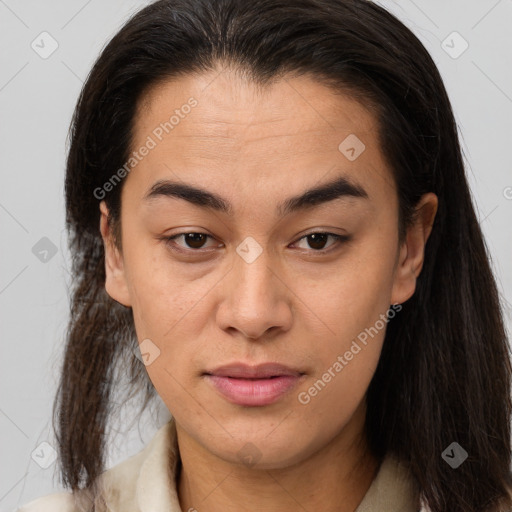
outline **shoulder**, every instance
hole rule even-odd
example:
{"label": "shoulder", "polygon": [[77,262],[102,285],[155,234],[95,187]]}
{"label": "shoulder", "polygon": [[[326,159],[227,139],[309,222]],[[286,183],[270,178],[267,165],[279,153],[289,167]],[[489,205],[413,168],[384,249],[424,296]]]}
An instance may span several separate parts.
{"label": "shoulder", "polygon": [[[96,499],[106,499],[111,510],[131,510],[135,499],[135,489],[141,466],[144,461],[146,450],[131,457],[106,471],[100,476],[98,484],[101,491],[101,498]],[[44,496],[31,501],[19,508],[16,512],[83,512],[86,501],[90,503],[88,491],[79,491],[75,493],[62,491]]]}
{"label": "shoulder", "polygon": [[75,512],[76,510],[74,499],[72,494],[68,492],[59,492],[38,498],[24,505],[15,512]]}
{"label": "shoulder", "polygon": [[[15,512],[81,512],[87,509],[93,499],[96,506],[101,510],[105,508],[110,512],[140,512],[139,502],[154,499],[153,495],[161,493],[162,489],[167,489],[169,477],[167,470],[170,461],[168,448],[175,439],[174,425],[170,422],[160,428],[151,441],[139,452],[104,472],[97,480],[97,493],[92,496],[89,490],[82,490],[74,493],[68,492],[60,492],[41,497],[22,506]],[[165,506],[174,498],[165,493]],[[174,508],[164,507],[169,510],[179,510],[174,504]],[[172,452],[176,458],[175,450]]]}

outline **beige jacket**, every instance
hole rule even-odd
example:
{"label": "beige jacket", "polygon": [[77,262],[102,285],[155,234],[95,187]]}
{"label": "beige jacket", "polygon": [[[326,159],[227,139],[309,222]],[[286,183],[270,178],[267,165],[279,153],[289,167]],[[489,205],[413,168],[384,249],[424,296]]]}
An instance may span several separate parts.
{"label": "beige jacket", "polygon": [[[160,428],[143,450],[103,473],[100,479],[106,500],[106,506],[97,507],[106,512],[184,512],[180,507],[175,481],[179,458],[175,424],[173,419]],[[392,458],[385,458],[370,488],[355,512],[421,512],[418,503],[418,492],[404,467]],[[17,512],[81,512],[86,509],[67,492],[61,492],[39,498],[23,506]]]}

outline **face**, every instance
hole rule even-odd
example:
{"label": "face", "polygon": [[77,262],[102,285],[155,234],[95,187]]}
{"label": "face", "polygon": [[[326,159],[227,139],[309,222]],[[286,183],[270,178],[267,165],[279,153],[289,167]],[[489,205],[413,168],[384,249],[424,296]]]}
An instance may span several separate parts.
{"label": "face", "polygon": [[179,434],[224,461],[238,463],[248,455],[267,468],[285,467],[305,459],[339,438],[349,447],[361,433],[364,424],[365,394],[378,362],[389,316],[401,314],[389,306],[409,299],[422,266],[424,245],[435,213],[435,196],[424,196],[419,221],[411,227],[403,244],[398,242],[398,207],[395,183],[378,145],[376,119],[360,104],[304,76],[287,78],[261,89],[226,70],[165,82],[149,90],[138,107],[132,149],[137,152],[122,189],[122,251],[114,247],[106,220],[108,211],[103,201],[101,227],[106,249],[107,292],[117,301],[132,308],[136,331],[152,382],[178,424]]}

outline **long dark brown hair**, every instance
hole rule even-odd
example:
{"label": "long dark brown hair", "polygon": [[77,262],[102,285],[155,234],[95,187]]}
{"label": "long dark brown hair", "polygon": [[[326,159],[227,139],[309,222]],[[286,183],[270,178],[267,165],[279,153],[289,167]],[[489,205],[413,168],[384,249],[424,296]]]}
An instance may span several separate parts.
{"label": "long dark brown hair", "polygon": [[[281,77],[306,74],[342,93],[348,93],[374,112],[378,121],[381,150],[393,173],[399,197],[399,232],[401,241],[420,196],[432,190],[439,198],[439,206],[414,295],[403,304],[402,312],[389,322],[380,361],[368,391],[366,431],[370,448],[379,459],[391,453],[407,465],[419,484],[423,498],[433,512],[498,511],[510,506],[510,392],[511,366],[500,301],[487,250],[468,187],[453,112],[438,69],[420,41],[395,16],[368,0],[161,0],[147,6],[131,18],[103,50],[83,87],[72,121],[65,185],[66,223],[69,234],[73,281],[71,312],[59,391],[53,412],[64,485],[75,491],[90,488],[104,469],[107,432],[113,405],[112,395],[122,387],[130,394],[140,393],[141,411],[157,396],[144,367],[132,353],[137,344],[131,310],[112,300],[105,292],[104,250],[99,228],[99,189],[105,196],[114,232],[119,233],[121,183],[105,194],[103,187],[130,157],[135,110],[150,85],[181,75],[212,70],[221,61],[262,86]],[[443,460],[442,452],[455,441],[469,454],[467,460],[455,470]]]}

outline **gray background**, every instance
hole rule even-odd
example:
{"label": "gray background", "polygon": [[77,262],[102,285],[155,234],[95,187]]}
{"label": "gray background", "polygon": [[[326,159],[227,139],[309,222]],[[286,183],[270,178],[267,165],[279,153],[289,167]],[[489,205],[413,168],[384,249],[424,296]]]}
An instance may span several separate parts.
{"label": "gray background", "polygon": [[[0,300],[2,356],[0,360],[0,511],[9,511],[26,502],[59,488],[56,463],[52,461],[54,439],[51,428],[51,408],[57,381],[68,311],[69,262],[64,227],[63,181],[67,132],[73,109],[83,82],[100,50],[132,13],[148,3],[139,1],[99,0],[38,1],[0,0],[0,33],[2,52],[0,59],[0,173],[0,223],[2,246],[0,272]],[[512,235],[512,174],[510,152],[512,140],[512,0],[404,0],[378,2],[399,17],[423,42],[435,60],[445,81],[455,112],[465,156],[468,176],[500,289],[509,333],[512,322]],[[108,464],[112,465],[137,452],[169,417],[161,403],[138,424],[131,421],[127,411],[119,426],[121,434],[113,438]],[[49,56],[45,55],[57,44],[58,48]]]}

